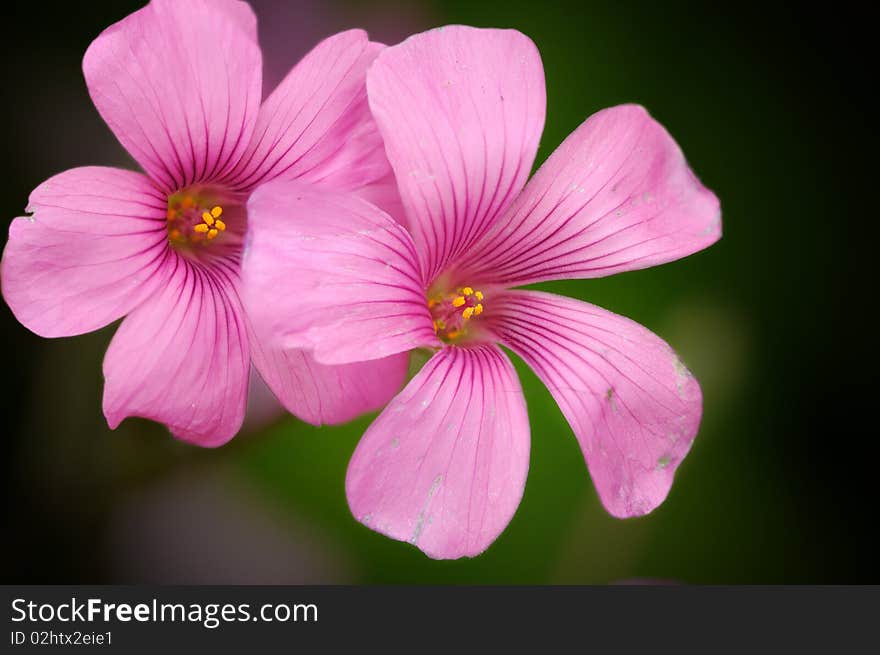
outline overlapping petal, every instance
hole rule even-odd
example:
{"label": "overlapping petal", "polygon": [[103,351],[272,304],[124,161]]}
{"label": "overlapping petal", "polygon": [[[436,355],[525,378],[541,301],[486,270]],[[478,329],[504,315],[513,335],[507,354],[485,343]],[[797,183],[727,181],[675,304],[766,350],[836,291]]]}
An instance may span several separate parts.
{"label": "overlapping petal", "polygon": [[378,130],[367,105],[365,82],[367,69],[384,46],[370,42],[363,30],[350,30],[325,39],[299,62],[262,105],[252,139],[230,183],[246,188],[277,178],[327,184],[338,190],[353,189],[382,178],[390,171]]}
{"label": "overlapping petal", "polygon": [[378,207],[402,225],[406,227],[408,223],[393,171],[389,169],[388,173],[383,177],[355,191],[355,195]]}
{"label": "overlapping petal", "polygon": [[238,162],[253,133],[261,98],[261,53],[255,38],[256,24],[250,8],[237,0],[156,0],[103,31],[88,48],[82,65],[89,91],[97,109],[123,145],[164,191],[170,192],[198,182],[220,179]]}
{"label": "overlapping petal", "polygon": [[402,353],[378,360],[333,366],[321,365],[306,351],[295,349],[286,349],[267,345],[269,340],[253,339],[251,353],[252,359],[262,378],[287,410],[302,420],[315,425],[344,423],[364,413],[382,408],[400,389],[406,377],[408,365],[408,354]]}
{"label": "overlapping petal", "polygon": [[98,329],[121,317],[139,305],[162,285],[164,280],[163,265],[168,256],[165,220],[165,199],[143,174],[111,168],[84,167],[69,170],[47,180],[32,192],[27,209],[32,215],[17,218],[12,222],[2,261],[2,282],[3,296],[18,320],[33,332],[46,337],[70,336]]}
{"label": "overlapping petal", "polygon": [[233,437],[241,426],[245,410],[250,360],[243,313],[232,281],[218,271],[213,271],[177,256],[167,284],[157,294],[126,317],[112,339],[104,360],[104,412],[110,427],[114,428],[127,416],[144,417],[166,424],[174,435],[181,439],[203,446],[219,446]]}
{"label": "overlapping petal", "polygon": [[313,349],[317,360],[328,365],[379,359],[418,347],[439,345],[432,324],[412,242],[406,230],[373,205],[349,195],[325,193],[307,185],[277,181],[259,187],[248,202],[250,233],[242,268],[243,292],[248,312],[258,334],[267,336],[272,347]]}
{"label": "overlapping petal", "polygon": [[517,31],[450,26],[418,34],[382,52],[368,74],[367,86],[371,108],[382,133],[388,157],[396,174],[413,237],[419,252],[427,283],[431,281],[443,265],[466,250],[519,193],[528,176],[537,148],[545,117],[544,75],[539,53],[531,40]]}
{"label": "overlapping petal", "polygon": [[647,514],[667,497],[677,467],[690,449],[700,423],[702,408],[700,386],[665,342],[635,322],[583,302],[541,292],[510,291],[492,297],[492,321],[500,340],[524,359],[548,387],[572,427],[579,442],[602,503],[611,514],[619,518]]}
{"label": "overlapping petal", "polygon": [[472,256],[462,263],[463,275],[489,283],[511,286],[562,278],[590,278],[657,265],[689,255],[714,243],[721,235],[719,200],[700,183],[688,166],[681,150],[666,130],[640,106],[626,105],[603,110],[590,117],[562,143],[537,173],[514,204],[473,250],[480,256]]}
{"label": "overlapping petal", "polygon": [[346,483],[346,493],[352,513],[360,522],[394,539],[411,542],[433,558],[453,558],[476,555],[484,551],[506,527],[522,498],[529,462],[529,427],[524,397],[512,364],[497,346],[487,345],[471,348],[448,348],[438,352],[379,416],[360,441],[350,463]]}

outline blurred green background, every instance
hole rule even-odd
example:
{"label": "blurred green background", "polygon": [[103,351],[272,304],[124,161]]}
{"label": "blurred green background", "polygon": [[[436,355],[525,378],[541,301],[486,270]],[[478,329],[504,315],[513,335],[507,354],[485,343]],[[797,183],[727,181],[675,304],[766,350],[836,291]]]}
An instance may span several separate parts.
{"label": "blurred green background", "polygon": [[[383,538],[352,520],[344,501],[346,464],[370,416],[343,427],[316,429],[275,413],[270,400],[257,398],[246,431],[221,450],[200,450],[172,440],[162,426],[131,418],[114,432],[107,428],[101,412],[101,358],[115,327],[72,339],[42,340],[18,325],[5,305],[0,310],[3,339],[3,454],[6,509],[1,561],[3,582],[404,583],[607,583],[637,580],[707,583],[775,583],[878,582],[878,567],[872,534],[877,517],[874,481],[878,450],[870,419],[874,407],[870,319],[864,318],[876,297],[867,251],[875,233],[873,140],[866,95],[875,82],[868,69],[866,21],[841,5],[817,15],[772,6],[588,2],[293,2],[253,1],[259,19],[269,88],[316,40],[344,28],[362,26],[387,44],[435,25],[454,23],[517,28],[532,37],[542,53],[547,79],[548,111],[539,164],[588,114],[621,102],[640,102],[676,136],[698,176],[722,199],[724,238],[708,250],[673,264],[599,280],[547,284],[540,287],[590,301],[643,323],[674,346],[703,385],[705,419],[666,503],[649,517],[619,522],[603,512],[569,427],[547,391],[518,360],[532,423],[531,468],[523,502],[510,526],[485,554],[472,560],[435,563],[411,546]],[[104,1],[24,6],[4,24],[6,150],[0,208],[8,221],[23,211],[30,190],[53,173],[84,164],[134,166],[90,104],[80,70],[82,54],[98,32],[142,3]]]}

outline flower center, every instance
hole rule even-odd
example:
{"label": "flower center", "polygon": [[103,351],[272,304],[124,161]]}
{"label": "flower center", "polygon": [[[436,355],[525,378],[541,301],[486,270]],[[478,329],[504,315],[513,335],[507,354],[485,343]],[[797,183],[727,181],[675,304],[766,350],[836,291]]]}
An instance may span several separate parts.
{"label": "flower center", "polygon": [[243,199],[220,188],[205,186],[196,186],[179,191],[169,197],[166,216],[167,236],[169,243],[180,251],[196,257],[209,245],[212,255],[230,249],[237,249],[240,245],[246,222],[246,216]]}
{"label": "flower center", "polygon": [[434,329],[439,338],[445,342],[450,343],[457,341],[466,336],[472,319],[481,315],[484,310],[483,304],[484,294],[480,291],[466,286],[449,293],[429,293],[428,300],[428,306],[432,316]]}
{"label": "flower center", "polygon": [[218,190],[206,188],[190,188],[169,196],[166,216],[169,241],[176,245],[185,245],[202,244],[214,240],[227,230],[226,216],[224,212],[231,205],[237,208],[238,202],[234,197]]}

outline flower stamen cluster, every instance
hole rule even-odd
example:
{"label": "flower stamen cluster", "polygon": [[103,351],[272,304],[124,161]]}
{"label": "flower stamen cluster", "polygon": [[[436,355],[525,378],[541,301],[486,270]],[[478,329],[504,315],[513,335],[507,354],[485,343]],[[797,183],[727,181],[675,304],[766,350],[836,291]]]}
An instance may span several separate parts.
{"label": "flower stamen cluster", "polygon": [[447,343],[452,343],[467,335],[469,321],[473,318],[481,315],[485,309],[483,305],[484,295],[482,291],[476,290],[469,286],[458,287],[454,292],[445,293],[439,292],[429,293],[428,302],[428,307],[431,312],[434,331],[441,340]]}
{"label": "flower stamen cluster", "polygon": [[227,226],[221,218],[223,211],[223,206],[208,202],[199,193],[183,192],[172,195],[169,199],[166,216],[169,242],[178,245],[190,244],[195,245],[214,240],[220,233],[225,231]]}

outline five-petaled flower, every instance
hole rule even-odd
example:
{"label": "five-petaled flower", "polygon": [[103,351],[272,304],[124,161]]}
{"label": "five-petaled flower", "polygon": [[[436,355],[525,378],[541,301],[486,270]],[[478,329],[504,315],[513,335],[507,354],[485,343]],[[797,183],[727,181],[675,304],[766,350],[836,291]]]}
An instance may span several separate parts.
{"label": "five-petaled flower", "polygon": [[436,353],[366,431],[349,465],[345,491],[355,518],[394,539],[409,541],[434,558],[470,557],[485,550],[507,525],[522,497],[529,461],[529,426],[521,386],[501,343],[527,362],[551,391],[573,429],[604,507],[617,518],[646,514],[662,503],[697,431],[703,405],[699,385],[664,341],[634,322],[584,302],[515,287],[548,280],[598,277],[668,262],[703,249],[721,237],[719,202],[693,175],[675,141],[642,107],[626,105],[600,111],[574,130],[526,185],[544,122],[545,94],[542,64],[535,45],[519,32],[454,26],[428,31],[380,53],[366,79],[370,106],[380,128],[406,210],[406,227],[363,200],[301,187],[266,185],[251,196],[249,247],[243,266],[244,299],[256,324],[280,347],[309,348],[320,363],[337,364],[370,361],[427,346]]}
{"label": "five-petaled flower", "polygon": [[406,377],[405,354],[376,363],[326,367],[299,352],[266,346],[256,337],[241,306],[238,287],[242,243],[248,222],[246,202],[253,190],[268,181],[363,193],[378,201],[394,199],[391,172],[366,101],[365,72],[382,47],[357,29],[324,40],[298,64],[262,104],[262,63],[254,14],[247,4],[233,0],[156,0],[105,30],[90,46],[82,62],[86,83],[99,113],[146,174],[104,167],[74,168],[53,177],[32,191],[26,215],[13,221],[2,261],[2,293],[17,318],[32,331],[49,338],[90,332],[126,315],[104,358],[104,412],[111,427],[132,414],[164,422],[177,437],[206,446],[223,444],[237,432],[242,422],[251,360],[288,409],[309,422],[340,422],[386,403]]}

